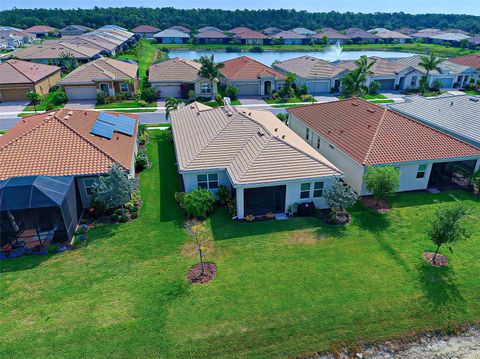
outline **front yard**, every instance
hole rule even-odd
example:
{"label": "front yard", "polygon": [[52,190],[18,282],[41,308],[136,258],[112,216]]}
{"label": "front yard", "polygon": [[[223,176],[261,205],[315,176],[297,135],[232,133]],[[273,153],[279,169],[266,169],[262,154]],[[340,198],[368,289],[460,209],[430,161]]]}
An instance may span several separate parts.
{"label": "front yard", "polygon": [[[45,111],[47,110],[47,106],[51,103],[53,107],[52,109],[57,109],[62,108],[66,105],[64,104],[56,105],[52,102],[57,93],[62,92],[60,91],[52,91],[47,94],[47,95],[43,97],[41,103],[36,106],[37,111]],[[23,110],[26,111],[35,111],[35,107],[33,105],[29,105]],[[32,114],[27,114],[30,115]]]}
{"label": "front yard", "polygon": [[95,109],[119,109],[126,108],[124,109],[131,108],[143,108],[143,112],[153,112],[155,111],[157,106],[157,102],[146,103],[146,105],[142,107],[139,103],[139,100],[124,100],[126,101],[117,102],[106,104],[97,104],[95,105]]}
{"label": "front yard", "polygon": [[[187,270],[198,260],[190,255],[191,243],[181,228],[184,218],[172,196],[178,185],[173,148],[166,132],[153,130],[147,154],[154,165],[141,174],[141,189],[144,203],[138,220],[122,225],[106,225],[90,229],[88,246],[62,254],[26,257],[2,261],[0,283],[2,341],[0,347],[1,357],[145,357],[180,358],[285,357],[309,353],[359,341],[369,342],[407,335],[422,330],[452,328],[463,323],[480,323],[480,261],[480,199],[468,193],[457,191],[439,194],[415,193],[397,195],[391,200],[392,212],[385,214],[371,212],[359,204],[352,212],[353,222],[343,227],[326,226],[318,218],[296,218],[292,220],[240,223],[230,220],[223,209],[217,210],[207,222],[214,245],[206,259],[216,263],[218,271],[214,281],[204,285],[191,285],[186,279]],[[452,202],[459,199],[473,210],[468,222],[474,235],[470,240],[455,245],[453,255],[446,247],[441,251],[450,258],[450,266],[440,269],[429,266],[422,259],[422,252],[434,249],[425,233],[432,214],[441,202]]]}

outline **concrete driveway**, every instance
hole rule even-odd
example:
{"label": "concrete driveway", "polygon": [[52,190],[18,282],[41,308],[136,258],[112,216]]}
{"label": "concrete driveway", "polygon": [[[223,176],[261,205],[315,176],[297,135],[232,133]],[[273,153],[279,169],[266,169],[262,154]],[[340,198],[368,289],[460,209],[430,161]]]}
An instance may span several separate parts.
{"label": "concrete driveway", "polygon": [[238,98],[238,99],[242,105],[265,105],[266,103],[261,96],[252,96],[250,97],[242,97]]}
{"label": "concrete driveway", "polygon": [[334,101],[338,101],[339,100],[338,97],[335,96],[330,94],[326,94],[324,95],[320,95],[314,96],[314,99],[319,103],[330,102]]}
{"label": "concrete driveway", "polygon": [[22,112],[25,107],[29,104],[29,101],[16,101],[14,102],[10,102],[0,103],[0,118],[3,118],[8,117],[8,118],[12,117],[12,115],[16,116],[17,114]]}
{"label": "concrete driveway", "polygon": [[94,109],[96,102],[96,100],[69,100],[65,106],[65,108],[72,109],[82,109],[89,110]]}

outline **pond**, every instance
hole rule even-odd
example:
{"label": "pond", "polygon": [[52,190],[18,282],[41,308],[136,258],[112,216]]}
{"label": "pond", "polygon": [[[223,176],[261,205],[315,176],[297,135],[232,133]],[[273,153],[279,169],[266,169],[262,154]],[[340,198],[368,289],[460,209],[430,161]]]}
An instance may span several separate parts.
{"label": "pond", "polygon": [[259,53],[251,52],[236,52],[214,51],[208,51],[204,50],[198,51],[179,50],[169,51],[169,57],[171,58],[178,57],[191,60],[197,59],[201,56],[215,54],[215,60],[218,62],[222,62],[234,58],[242,56],[248,56],[270,67],[275,60],[282,61],[306,55],[319,58],[327,61],[348,60],[357,60],[361,55],[372,56],[376,56],[386,58],[401,58],[416,55],[415,53],[384,51],[343,51],[334,47],[325,51],[267,51]]}

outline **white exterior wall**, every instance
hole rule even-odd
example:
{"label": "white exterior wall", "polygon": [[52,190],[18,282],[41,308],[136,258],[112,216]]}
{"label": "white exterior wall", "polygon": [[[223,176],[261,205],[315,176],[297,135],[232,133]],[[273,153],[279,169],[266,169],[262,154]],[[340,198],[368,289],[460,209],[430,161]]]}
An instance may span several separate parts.
{"label": "white exterior wall", "polygon": [[202,78],[201,78],[194,84],[195,88],[195,92],[197,96],[202,97],[211,97],[213,92],[213,96],[216,96],[217,94],[217,82],[214,81],[211,89],[211,93],[207,94],[202,94],[201,89],[201,84],[205,83],[209,83],[210,85],[210,81],[208,79]]}
{"label": "white exterior wall", "polygon": [[[231,183],[225,170],[211,170],[207,171],[197,171],[187,172],[182,174],[184,187],[184,192],[189,192],[194,190],[198,188],[197,176],[203,174],[211,174],[216,173],[218,176],[218,184],[227,187],[227,189],[231,189]],[[215,193],[216,193],[216,190],[210,190]]]}

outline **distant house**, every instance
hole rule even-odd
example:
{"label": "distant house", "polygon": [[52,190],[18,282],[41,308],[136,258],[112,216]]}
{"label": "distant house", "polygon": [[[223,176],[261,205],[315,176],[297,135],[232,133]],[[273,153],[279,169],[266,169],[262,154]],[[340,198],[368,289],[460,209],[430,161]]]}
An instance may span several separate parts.
{"label": "distant house", "polygon": [[275,63],[271,66],[275,69],[285,74],[290,72],[296,74],[296,82],[297,86],[306,85],[308,93],[315,95],[322,93],[336,92],[340,90],[340,79],[349,71],[347,70],[320,59],[309,56],[302,56],[297,58]]}
{"label": "distant house", "polygon": [[395,31],[409,36],[418,31],[416,30],[411,28],[403,27],[405,28],[400,28],[393,31]]}
{"label": "distant house", "polygon": [[474,55],[469,55],[458,57],[456,57],[448,59],[449,62],[451,62],[455,63],[459,65],[470,67],[476,69],[480,72],[480,54],[472,54]]}
{"label": "distant house", "polygon": [[223,84],[230,85],[237,87],[239,96],[263,96],[273,91],[276,91],[282,87],[285,81],[285,75],[279,71],[265,65],[253,59],[243,55],[242,57],[236,58],[223,62],[224,66],[221,70],[223,76],[220,80]]}
{"label": "distant house", "polygon": [[52,27],[43,25],[37,25],[28,28],[24,30],[25,32],[33,34],[37,38],[42,38],[46,36],[53,35],[57,33],[56,29]]}
{"label": "distant house", "polygon": [[113,96],[119,93],[126,93],[133,95],[138,88],[138,65],[118,60],[107,58],[101,58],[78,67],[62,79],[60,84],[65,90],[69,99],[80,100],[92,100],[97,98],[97,93],[103,91],[106,96]]}
{"label": "distant house", "polygon": [[281,32],[284,31],[284,30],[277,27],[267,27],[261,31],[262,33],[268,36],[271,36]]}
{"label": "distant house", "polygon": [[197,97],[209,97],[217,95],[217,80],[213,82],[213,89],[209,80],[198,75],[201,67],[200,63],[194,61],[178,58],[176,58],[167,60],[152,64],[149,69],[148,82],[159,92],[159,96],[163,98],[168,97],[186,97],[189,91],[194,90]]}
{"label": "distant house", "polygon": [[402,43],[400,44],[411,42],[412,38],[409,36],[399,32],[393,31],[383,28],[377,28],[367,31],[369,32],[376,35],[382,40],[386,43]]}
{"label": "distant house", "polygon": [[292,31],[283,31],[278,33],[271,36],[272,39],[276,40],[276,42],[279,42],[286,45],[300,45],[305,44],[309,42],[309,38],[305,35],[300,34]]}
{"label": "distant house", "polygon": [[196,31],[199,33],[205,32],[208,31],[212,31],[223,32],[222,30],[216,27],[211,26],[207,26],[205,27],[200,28]]}
{"label": "distant house", "polygon": [[350,28],[346,30],[345,29],[344,33],[347,38],[354,43],[378,43],[380,39],[380,37],[374,34],[368,32],[359,28]]}
{"label": "distant house", "polygon": [[437,44],[447,44],[451,46],[460,46],[463,40],[464,41],[468,43],[468,39],[470,39],[470,36],[462,34],[463,33],[458,33],[446,32],[448,33],[444,33],[436,35],[430,37],[432,43]]}
{"label": "distant house", "polygon": [[445,33],[439,29],[429,28],[428,29],[424,29],[420,30],[419,31],[409,35],[410,36],[416,41],[420,41],[420,40],[426,43],[431,43],[432,41],[432,37]]}
{"label": "distant house", "polygon": [[82,25],[69,25],[59,30],[59,32],[62,37],[67,36],[76,36],[81,35],[92,30],[92,29],[89,28]]}
{"label": "distant house", "polygon": [[301,27],[296,27],[298,28],[291,29],[290,31],[303,35],[308,36],[316,34],[314,33],[316,32],[309,29]]}
{"label": "distant house", "polygon": [[56,64],[60,63],[60,59],[63,57],[70,57],[82,63],[95,59],[101,56],[101,50],[68,43],[60,43],[58,44],[47,44],[35,45],[17,50],[11,53],[10,56],[24,60],[28,60],[40,63],[50,64],[51,63]]}
{"label": "distant house", "polygon": [[337,44],[345,44],[348,39],[347,37],[336,30],[331,28],[323,28],[321,31],[311,36],[312,41],[317,42],[321,42],[325,37],[327,40],[327,44],[332,45],[339,43]]}
{"label": "distant house", "polygon": [[270,112],[246,109],[242,110],[231,106],[212,108],[195,102],[172,112],[172,130],[178,169],[184,191],[188,192],[200,188],[216,193],[221,184],[231,191],[236,201],[237,218],[242,219],[249,215],[263,215],[270,213],[284,215],[289,212],[296,212],[296,204],[313,203],[316,208],[328,208],[323,196],[325,189],[329,188],[334,179],[343,176],[342,172],[320,154],[310,147],[296,134]]}
{"label": "distant house", "polygon": [[470,48],[474,49],[480,46],[480,35],[476,35],[476,36],[471,37],[467,40]]}
{"label": "distant house", "polygon": [[227,31],[233,35],[233,37],[237,39],[241,44],[250,45],[260,45],[265,44],[268,40],[267,36],[259,32],[250,29],[246,27],[238,27]]}
{"label": "distant house", "polygon": [[172,26],[166,29],[167,30],[172,30],[179,31],[190,35],[191,31],[189,28],[182,26],[176,25],[178,26]]}
{"label": "distant house", "polygon": [[[108,32],[100,31],[92,31],[81,36],[80,40],[90,41],[99,45],[107,49],[111,49],[112,53],[112,57],[117,51],[127,50],[131,44],[127,38],[123,37],[119,37],[112,34]],[[79,38],[77,37],[68,37],[69,40],[73,38]],[[66,36],[63,40],[67,40]]]}
{"label": "distant house", "polygon": [[0,102],[19,101],[25,101],[27,98],[26,93],[32,91],[44,96],[49,93],[50,88],[58,83],[61,77],[61,71],[60,67],[40,64],[19,60],[13,59],[0,63]]}
{"label": "distant house", "polygon": [[153,36],[159,42],[165,44],[180,44],[185,43],[189,41],[190,37],[187,33],[177,30],[172,29],[168,29],[157,33]]}
{"label": "distant house", "polygon": [[155,34],[161,31],[157,28],[149,25],[139,25],[131,30],[133,33],[142,38],[151,39],[153,39]]}
{"label": "distant house", "polygon": [[7,42],[7,46],[11,46],[16,47],[33,42],[35,38],[35,34],[28,33],[22,30],[18,30],[12,29],[10,30],[6,29],[4,30],[0,30],[0,39],[5,41]]}
{"label": "distant house", "polygon": [[195,36],[195,38],[200,44],[224,44],[229,42],[232,38],[222,32],[214,30],[210,30],[206,31],[200,32]]}
{"label": "distant house", "polygon": [[57,39],[45,40],[44,45],[61,44],[65,43],[99,50],[101,55],[108,56],[114,56],[119,48],[118,44],[106,38],[94,35],[90,36],[85,36],[82,35],[78,36],[67,36]]}
{"label": "distant house", "polygon": [[347,100],[315,104],[287,109],[290,115],[289,126],[319,152],[346,174],[345,180],[359,195],[369,195],[364,182],[364,177],[368,170],[368,166],[394,166],[400,170],[400,187],[398,192],[420,190],[435,187],[451,186],[459,172],[467,175],[480,167],[480,149],[392,110],[357,98]]}

